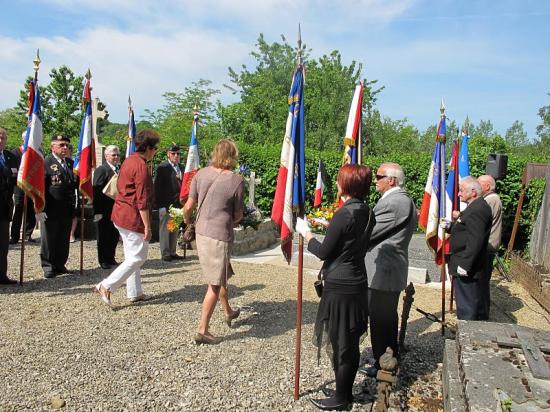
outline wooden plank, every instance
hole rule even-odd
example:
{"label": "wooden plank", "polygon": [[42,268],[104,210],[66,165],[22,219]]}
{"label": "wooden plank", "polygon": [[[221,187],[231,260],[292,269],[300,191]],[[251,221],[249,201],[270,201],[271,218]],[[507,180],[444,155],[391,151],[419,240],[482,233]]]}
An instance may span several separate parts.
{"label": "wooden plank", "polygon": [[546,361],[543,353],[531,334],[518,330],[517,333],[518,339],[520,340],[524,355],[530,368],[530,371],[535,378],[542,379],[546,379],[550,380],[550,363]]}

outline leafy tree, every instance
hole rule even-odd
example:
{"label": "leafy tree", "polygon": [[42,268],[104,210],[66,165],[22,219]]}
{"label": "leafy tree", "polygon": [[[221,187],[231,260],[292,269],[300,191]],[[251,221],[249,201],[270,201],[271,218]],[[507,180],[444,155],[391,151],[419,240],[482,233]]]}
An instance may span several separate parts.
{"label": "leafy tree", "polygon": [[505,138],[506,143],[512,148],[517,148],[528,145],[528,141],[527,132],[525,132],[523,122],[516,120],[508,130],[506,131]]}
{"label": "leafy tree", "polygon": [[[42,120],[45,139],[48,139],[51,134],[58,133],[64,135],[74,140],[79,136],[81,126],[82,112],[82,106],[83,76],[76,76],[71,69],[64,65],[58,68],[53,68],[49,74],[50,82],[47,86],[39,86],[41,94]],[[24,89],[20,91],[20,98],[17,106],[23,110],[27,110],[28,92],[29,83],[32,77],[28,77]]]}
{"label": "leafy tree", "polygon": [[[285,120],[288,114],[288,103],[286,97],[291,86],[292,74],[296,66],[296,49],[287,42],[283,35],[281,43],[268,43],[261,33],[256,44],[256,49],[250,54],[256,61],[256,67],[252,71],[243,65],[240,73],[229,67],[230,85],[225,85],[235,93],[240,94],[241,101],[220,109],[221,128],[224,132],[248,143],[280,144],[285,131]],[[340,52],[334,51],[316,60],[308,58],[310,50],[306,50],[304,57],[306,64],[306,85],[304,91],[306,143],[310,149],[341,148],[345,131],[348,113],[355,86],[361,77],[362,65],[354,61],[348,66],[342,64]],[[375,89],[376,81],[369,81],[365,79],[364,112],[368,114],[372,109],[376,100],[376,95],[382,88]]]}
{"label": "leafy tree", "polygon": [[16,147],[20,144],[21,140],[21,133],[25,130],[27,123],[27,118],[24,111],[15,106],[14,108],[10,108],[0,111],[0,127],[6,129],[8,137],[8,147],[12,148]]}
{"label": "leafy tree", "polygon": [[481,120],[478,126],[475,126],[473,123],[470,127],[470,136],[475,137],[484,137],[488,139],[492,139],[496,137],[498,133],[494,129],[493,123],[489,120]]}
{"label": "leafy tree", "polygon": [[[200,124],[217,123],[218,115],[217,109],[219,105],[214,99],[221,91],[211,88],[211,81],[201,79],[192,83],[192,86],[186,87],[182,93],[171,92],[167,92],[163,94],[165,102],[163,107],[155,111],[145,110],[145,120],[158,131],[162,138],[161,145],[166,146],[174,142],[187,147],[189,140],[193,117],[193,108],[198,105],[200,112]],[[207,131],[212,128],[206,128]]]}
{"label": "leafy tree", "polygon": [[[538,113],[542,121],[542,122],[536,129],[539,139],[538,146],[546,153],[550,154],[550,105],[540,107]],[[547,95],[550,96],[550,93]]]}

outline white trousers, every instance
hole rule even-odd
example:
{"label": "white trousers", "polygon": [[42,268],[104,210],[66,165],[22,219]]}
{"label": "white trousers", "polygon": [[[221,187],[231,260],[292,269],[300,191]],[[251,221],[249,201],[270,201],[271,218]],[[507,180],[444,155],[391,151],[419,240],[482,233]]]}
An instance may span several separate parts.
{"label": "white trousers", "polygon": [[100,283],[104,288],[109,290],[113,293],[126,281],[127,296],[129,299],[140,296],[144,293],[142,287],[141,282],[140,269],[147,259],[149,242],[144,240],[143,234],[122,228],[115,225],[121,236],[123,242],[124,254],[124,261],[105,279]]}

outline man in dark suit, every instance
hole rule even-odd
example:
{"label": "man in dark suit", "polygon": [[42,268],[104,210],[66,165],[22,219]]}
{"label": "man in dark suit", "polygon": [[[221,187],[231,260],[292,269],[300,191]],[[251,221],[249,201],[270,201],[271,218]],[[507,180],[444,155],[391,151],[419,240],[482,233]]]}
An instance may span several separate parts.
{"label": "man in dark suit", "polygon": [[[21,233],[21,227],[23,218],[24,200],[25,195],[24,191],[17,186],[14,187],[14,210],[11,228],[11,237],[10,244],[15,244],[19,241]],[[36,242],[31,236],[36,225],[36,223],[33,200],[29,196],[27,199],[26,226],[24,230],[24,235],[28,242]],[[23,144],[11,152],[16,156],[19,168],[22,156]],[[22,138],[24,143],[26,132],[23,132]]]}
{"label": "man in dark suit", "polygon": [[177,208],[182,208],[179,199],[179,195],[181,187],[182,175],[182,169],[180,163],[180,147],[174,143],[168,150],[167,155],[167,160],[163,162],[158,166],[155,177],[154,186],[156,205],[159,211],[159,240],[162,260],[169,262],[175,259],[183,259],[176,252],[178,230],[171,232],[166,228],[170,217],[168,211],[170,206]]}
{"label": "man in dark suit", "polygon": [[481,186],[477,180],[471,177],[467,177],[461,181],[458,195],[463,202],[467,203],[467,207],[461,212],[456,220],[451,224],[450,249],[450,256],[448,265],[449,273],[455,277],[454,287],[457,310],[457,318],[464,320],[487,320],[488,313],[485,309],[486,305],[484,301],[488,294],[485,288],[489,286],[485,279],[487,263],[487,250],[492,221],[492,210],[482,196]]}
{"label": "man in dark suit", "polygon": [[9,226],[13,210],[13,191],[17,181],[17,177],[18,165],[17,160],[14,154],[8,151],[4,150],[7,142],[7,134],[6,129],[0,128],[0,285],[8,285],[18,283],[7,276],[7,258],[9,246]]}
{"label": "man in dark suit", "polygon": [[70,141],[66,136],[54,135],[51,144],[51,154],[45,158],[45,190],[46,198],[44,212],[37,215],[37,220],[41,221],[41,262],[45,278],[51,278],[64,273],[70,273],[65,266],[69,254],[71,223],[75,212],[77,180],[73,172],[73,161],[67,157]]}
{"label": "man in dark suit", "polygon": [[103,189],[114,175],[118,174],[120,162],[120,155],[119,148],[113,144],[106,147],[104,154],[106,162],[95,169],[93,177],[93,190],[94,198],[93,202],[94,214],[94,219],[97,223],[97,238],[98,260],[102,269],[110,269],[118,265],[115,259],[116,248],[119,238],[119,232],[114,226],[111,220],[111,216],[114,200],[103,193]]}
{"label": "man in dark suit", "polygon": [[373,210],[376,218],[376,222],[371,235],[369,248],[365,257],[365,262],[369,286],[368,291],[370,332],[373,354],[375,362],[372,367],[364,368],[359,371],[374,378],[379,368],[379,358],[385,352],[387,347],[391,347],[395,355],[398,356],[398,315],[397,310],[400,293],[407,286],[408,268],[408,247],[414,231],[417,225],[417,212],[413,201],[402,187],[405,179],[404,172],[398,163],[383,163],[378,169],[375,176],[376,190],[382,195]]}

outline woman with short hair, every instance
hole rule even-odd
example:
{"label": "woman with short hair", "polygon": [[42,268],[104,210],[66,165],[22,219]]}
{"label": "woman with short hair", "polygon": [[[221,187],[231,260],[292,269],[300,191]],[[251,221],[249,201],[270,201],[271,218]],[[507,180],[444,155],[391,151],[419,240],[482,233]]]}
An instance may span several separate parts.
{"label": "woman with short hair", "polygon": [[368,323],[368,282],[364,260],[375,219],[372,210],[365,202],[368,195],[372,177],[370,167],[347,164],[340,168],[337,178],[337,186],[343,205],[334,215],[322,242],[314,238],[306,221],[299,218],[295,229],[308,240],[308,250],[324,262],[322,267],[323,279],[323,289],[315,324],[314,342],[319,348],[318,357],[322,346],[326,346],[331,358],[336,380],[336,390],[333,396],[326,399],[311,399],[312,403],[321,410],[338,410],[347,409],[353,400],[352,389],[360,358],[359,344],[362,335],[366,334]]}
{"label": "woman with short hair", "polygon": [[111,296],[126,280],[127,297],[132,302],[142,301],[147,298],[142,288],[140,270],[147,258],[149,243],[151,236],[151,212],[153,197],[152,179],[146,163],[153,158],[158,148],[160,137],[154,130],[144,130],[137,133],[133,140],[137,150],[125,160],[120,170],[117,185],[118,192],[112,212],[111,218],[122,239],[124,250],[124,261],[105,279],[96,285],[94,289],[106,304],[111,305]]}
{"label": "woman with short hair", "polygon": [[188,199],[184,207],[184,220],[186,224],[190,223],[193,210],[198,206],[196,222],[196,244],[204,281],[208,284],[202,307],[198,330],[194,338],[196,344],[217,344],[222,340],[209,332],[209,321],[219,298],[224,310],[226,323],[231,327],[231,321],[240,315],[240,309],[233,310],[229,304],[227,285],[228,279],[234,274],[230,260],[233,241],[233,228],[243,217],[243,199],[244,185],[243,178],[232,171],[237,164],[238,150],[234,142],[229,139],[221,139],[214,148],[209,166],[199,170],[192,180]]}

